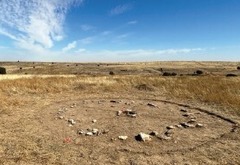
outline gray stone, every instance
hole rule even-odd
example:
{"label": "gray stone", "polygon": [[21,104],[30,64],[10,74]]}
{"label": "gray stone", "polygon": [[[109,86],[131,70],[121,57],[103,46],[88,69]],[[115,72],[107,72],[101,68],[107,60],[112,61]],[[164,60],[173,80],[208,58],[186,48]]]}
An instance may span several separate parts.
{"label": "gray stone", "polygon": [[102,132],[102,134],[106,134],[111,130],[106,129],[105,128]]}
{"label": "gray stone", "polygon": [[171,140],[172,138],[168,136],[164,135],[159,136],[159,139],[164,140]]}
{"label": "gray stone", "polygon": [[157,131],[153,131],[148,134],[152,136],[157,136],[159,133]]}
{"label": "gray stone", "polygon": [[77,123],[72,119],[68,119],[68,124],[69,122],[72,126],[73,125]]}
{"label": "gray stone", "polygon": [[169,137],[170,137],[175,133],[171,130],[167,130],[164,134]]}
{"label": "gray stone", "polygon": [[147,105],[151,107],[156,107],[158,106],[152,103],[148,103]]}

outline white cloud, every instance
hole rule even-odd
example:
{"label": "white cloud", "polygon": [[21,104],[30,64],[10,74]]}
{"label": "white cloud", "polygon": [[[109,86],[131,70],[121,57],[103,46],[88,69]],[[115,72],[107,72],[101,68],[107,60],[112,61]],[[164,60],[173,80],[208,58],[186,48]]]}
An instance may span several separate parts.
{"label": "white cloud", "polygon": [[1,0],[0,5],[0,34],[4,35],[16,41],[16,45],[18,45],[22,48],[26,47],[37,48],[41,47],[44,48],[49,48],[53,47],[55,41],[59,41],[62,40],[64,35],[63,30],[63,23],[67,12],[70,6],[81,2],[84,0],[70,0],[66,1],[58,0],[28,0],[24,1],[16,0]]}
{"label": "white cloud", "polygon": [[116,8],[111,9],[110,14],[110,15],[114,16],[112,15],[117,15],[122,14],[130,10],[132,7],[130,4],[123,4],[125,5],[121,5],[114,7]]}
{"label": "white cloud", "polygon": [[95,29],[95,27],[87,24],[82,25],[80,26],[83,31],[89,31]]}
{"label": "white cloud", "polygon": [[133,25],[138,23],[138,21],[136,20],[132,20],[134,21],[130,21],[126,24]]}
{"label": "white cloud", "polygon": [[68,44],[68,45],[61,50],[64,52],[65,52],[75,48],[77,44],[76,40],[75,42],[74,40],[73,42]]}

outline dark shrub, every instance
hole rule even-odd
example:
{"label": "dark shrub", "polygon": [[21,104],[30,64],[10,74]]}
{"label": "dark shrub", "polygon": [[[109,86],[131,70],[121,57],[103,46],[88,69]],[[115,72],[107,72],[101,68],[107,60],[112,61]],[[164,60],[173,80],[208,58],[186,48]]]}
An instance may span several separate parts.
{"label": "dark shrub", "polygon": [[174,72],[171,73],[169,72],[164,72],[162,76],[176,76],[178,74]]}
{"label": "dark shrub", "polygon": [[238,75],[234,74],[230,73],[231,74],[227,74],[226,77],[236,77]]}
{"label": "dark shrub", "polygon": [[110,70],[109,75],[115,75],[115,74],[112,70],[111,72]]}
{"label": "dark shrub", "polygon": [[142,84],[135,86],[138,90],[145,91],[151,91],[155,90],[151,87],[145,84]]}
{"label": "dark shrub", "polygon": [[238,65],[237,70],[240,70],[240,66],[239,67]]}
{"label": "dark shrub", "polygon": [[178,74],[174,72],[173,71],[172,76],[176,76]]}
{"label": "dark shrub", "polygon": [[203,74],[203,71],[199,70],[198,69],[195,73],[199,75]]}
{"label": "dark shrub", "polygon": [[0,67],[0,74],[6,74],[6,69],[2,67]]}
{"label": "dark shrub", "polygon": [[18,68],[21,70],[22,70],[22,67]]}

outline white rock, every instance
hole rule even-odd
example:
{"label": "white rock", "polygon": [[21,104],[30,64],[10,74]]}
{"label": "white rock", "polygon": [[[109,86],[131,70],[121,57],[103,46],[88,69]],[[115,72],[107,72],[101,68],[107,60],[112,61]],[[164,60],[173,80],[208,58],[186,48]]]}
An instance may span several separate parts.
{"label": "white rock", "polygon": [[85,131],[81,130],[80,131],[79,129],[78,134],[85,134]]}
{"label": "white rock", "polygon": [[184,127],[180,124],[176,125],[174,125],[178,128],[182,128]]}
{"label": "white rock", "polygon": [[141,141],[145,141],[143,142],[147,141],[151,141],[151,136],[148,134],[146,134],[141,132],[137,135],[136,139]]}
{"label": "white rock", "polygon": [[203,127],[203,124],[198,123],[197,122],[196,127],[200,128],[198,127]]}
{"label": "white rock", "polygon": [[62,116],[57,117],[60,119],[61,119],[65,118]]}
{"label": "white rock", "polygon": [[168,126],[165,128],[170,129],[174,129],[175,127],[171,125],[172,126]]}
{"label": "white rock", "polygon": [[92,119],[92,123],[96,123],[98,121],[94,119],[93,121]]}
{"label": "white rock", "polygon": [[92,132],[88,132],[84,135],[89,136],[93,136],[93,133]]}
{"label": "white rock", "polygon": [[117,116],[119,116],[124,112],[120,110],[121,111],[117,111]]}
{"label": "white rock", "polygon": [[118,139],[123,140],[125,140],[129,137],[127,136],[118,136]]}
{"label": "white rock", "polygon": [[95,134],[97,134],[99,130],[94,128],[93,130],[92,128],[92,133]]}

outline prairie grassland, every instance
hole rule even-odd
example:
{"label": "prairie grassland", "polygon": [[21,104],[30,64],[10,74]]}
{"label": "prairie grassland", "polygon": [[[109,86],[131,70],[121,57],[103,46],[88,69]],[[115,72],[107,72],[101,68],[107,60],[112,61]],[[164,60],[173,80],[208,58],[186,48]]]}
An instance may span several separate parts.
{"label": "prairie grassland", "polygon": [[[236,110],[236,114],[240,115],[240,77],[228,78],[221,76],[206,76],[192,77],[188,76],[178,77],[143,76],[127,76],[121,75],[123,76],[87,76],[65,77],[47,77],[45,78],[41,77],[23,78],[12,80],[2,80],[0,84],[0,93],[1,103],[3,107],[11,105],[15,106],[21,104],[24,96],[34,95],[35,96],[43,94],[64,94],[64,92],[69,92],[73,93],[76,92],[79,94],[86,95],[90,93],[104,93],[119,92],[123,93],[125,91],[139,92],[146,91],[156,95],[185,100],[185,99],[195,101],[202,102],[213,105],[218,105],[231,108]],[[139,88],[142,84],[144,88]]]}

